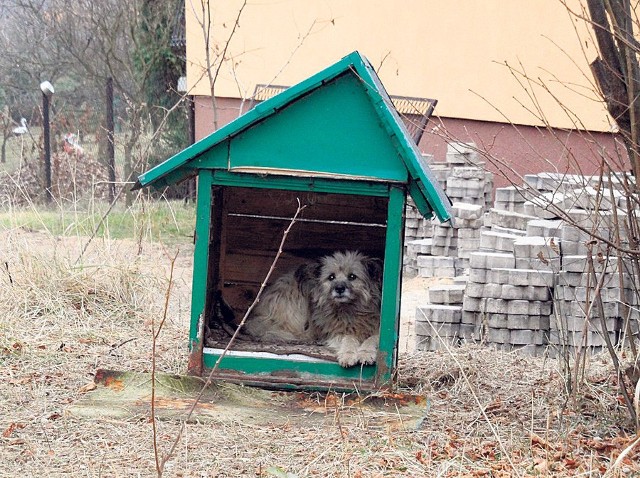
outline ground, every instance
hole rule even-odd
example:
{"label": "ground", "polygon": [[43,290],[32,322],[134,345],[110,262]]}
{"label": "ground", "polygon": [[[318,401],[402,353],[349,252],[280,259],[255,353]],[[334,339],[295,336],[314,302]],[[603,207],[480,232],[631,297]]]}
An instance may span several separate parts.
{"label": "ground", "polygon": [[[167,457],[163,476],[301,476],[351,477],[410,476],[604,476],[640,476],[637,446],[612,470],[612,462],[634,439],[632,427],[617,399],[617,387],[605,356],[590,359],[579,391],[567,398],[560,363],[550,358],[532,358],[471,346],[437,352],[411,352],[408,330],[403,329],[397,393],[423,397],[424,415],[418,422],[404,423],[393,409],[357,409],[352,399],[340,394],[301,394],[297,398],[313,409],[319,420],[244,420],[220,413],[220,420],[187,423],[172,452],[182,425],[179,413],[175,419],[157,421],[156,440],[159,459]],[[167,246],[139,241],[95,239],[81,256],[87,237],[62,238],[20,229],[5,229],[0,236],[0,476],[157,476],[152,421],[148,413],[122,418],[81,418],[72,413],[74,405],[91,393],[97,369],[149,372],[152,368],[152,336],[157,333],[155,360],[157,370],[168,374],[185,372],[192,246]],[[403,323],[410,324],[415,306],[423,299],[428,280],[406,280],[403,295]]]}

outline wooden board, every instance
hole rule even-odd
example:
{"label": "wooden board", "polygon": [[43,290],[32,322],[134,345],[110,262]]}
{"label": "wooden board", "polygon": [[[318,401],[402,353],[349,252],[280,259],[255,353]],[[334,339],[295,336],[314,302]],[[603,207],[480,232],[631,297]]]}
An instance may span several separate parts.
{"label": "wooden board", "polygon": [[216,269],[220,271],[209,294],[220,291],[225,302],[230,306],[239,321],[253,300],[277,253],[285,230],[289,225],[298,205],[298,199],[307,206],[301,215],[301,220],[293,225],[284,245],[282,254],[271,277],[271,283],[281,275],[296,268],[306,260],[313,260],[336,251],[357,250],[369,256],[384,257],[388,198],[334,194],[232,187],[224,187],[222,195],[223,212],[214,212],[211,217],[221,217],[213,231],[210,269]]}

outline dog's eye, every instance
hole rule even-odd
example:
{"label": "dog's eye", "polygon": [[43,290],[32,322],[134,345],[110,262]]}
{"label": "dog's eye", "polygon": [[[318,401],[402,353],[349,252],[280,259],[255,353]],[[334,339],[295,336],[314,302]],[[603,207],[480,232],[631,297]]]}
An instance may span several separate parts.
{"label": "dog's eye", "polygon": [[330,274],[327,279],[330,281],[333,281],[335,279],[335,275],[334,274]]}
{"label": "dog's eye", "polygon": [[355,280],[358,277],[354,274],[349,274],[348,276],[348,280],[351,281]]}

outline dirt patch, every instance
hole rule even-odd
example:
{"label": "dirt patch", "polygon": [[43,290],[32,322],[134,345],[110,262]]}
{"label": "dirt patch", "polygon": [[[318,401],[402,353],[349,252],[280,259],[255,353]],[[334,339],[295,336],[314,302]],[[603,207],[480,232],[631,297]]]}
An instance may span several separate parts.
{"label": "dirt patch", "polygon": [[[404,423],[396,417],[390,424],[373,409],[359,408],[341,394],[304,393],[299,398],[323,418],[312,426],[298,426],[295,420],[234,421],[210,423],[187,422],[180,442],[166,466],[165,476],[345,476],[602,476],[615,458],[633,439],[617,398],[616,379],[604,359],[593,357],[582,392],[567,403],[558,362],[547,358],[531,358],[469,346],[452,351],[401,354],[397,391],[424,396],[422,419]],[[158,336],[155,357],[157,370],[166,374],[183,373],[187,362],[186,346],[192,250],[130,241],[95,240],[80,261],[76,260],[86,238],[56,238],[12,229],[0,235],[0,476],[156,476],[152,424],[148,412],[127,418],[79,418],[70,413],[73,406],[92,389],[97,369],[127,370],[147,374],[152,368],[151,338],[162,322],[171,262],[178,250],[166,319]],[[159,455],[167,454],[182,426],[179,419],[155,422]],[[403,314],[424,296],[420,281],[405,281]],[[640,474],[637,454],[629,454],[620,473]],[[394,414],[392,404],[383,412]]]}

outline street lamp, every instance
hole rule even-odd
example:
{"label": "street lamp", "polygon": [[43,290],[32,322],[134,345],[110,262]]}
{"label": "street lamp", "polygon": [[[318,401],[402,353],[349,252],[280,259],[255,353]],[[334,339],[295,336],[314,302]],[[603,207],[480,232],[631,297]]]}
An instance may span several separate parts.
{"label": "street lamp", "polygon": [[46,188],[45,195],[46,202],[51,202],[52,198],[51,183],[51,156],[50,133],[50,120],[49,116],[50,104],[50,98],[54,92],[54,87],[49,81],[45,81],[40,84],[40,88],[42,92],[43,104],[43,128],[44,150],[45,190]]}

